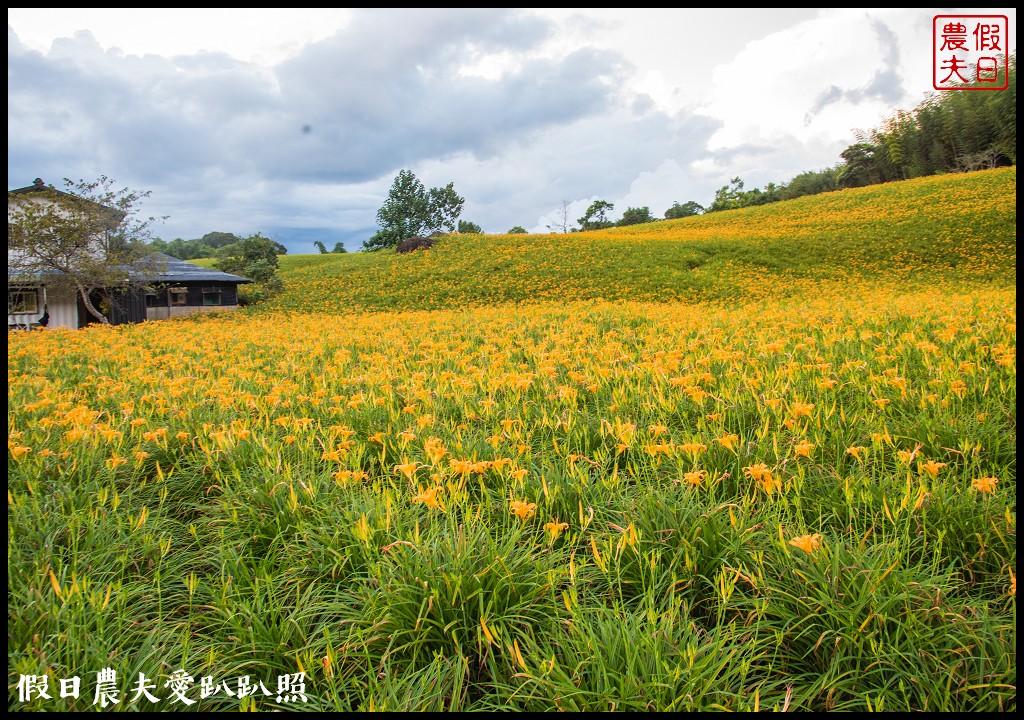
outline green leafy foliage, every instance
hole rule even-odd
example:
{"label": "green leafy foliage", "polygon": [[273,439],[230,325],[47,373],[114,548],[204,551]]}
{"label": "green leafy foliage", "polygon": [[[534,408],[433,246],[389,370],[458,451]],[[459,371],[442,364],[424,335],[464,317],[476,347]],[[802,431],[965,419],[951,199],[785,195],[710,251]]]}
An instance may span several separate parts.
{"label": "green leafy foliage", "polygon": [[841,170],[841,165],[816,171],[806,171],[796,176],[781,188],[780,195],[782,200],[787,200],[808,195],[814,195],[839,189],[838,176]]}
{"label": "green leafy foliage", "polygon": [[435,232],[454,231],[465,200],[455,192],[451,182],[447,186],[431,188],[428,192],[423,184],[411,171],[403,170],[395,178],[387,199],[377,213],[378,232],[363,244],[365,251],[393,247],[408,237],[428,235]]}
{"label": "green leafy foliage", "polygon": [[715,212],[725,210],[733,210],[745,207],[761,205],[782,200],[782,189],[769,182],[764,191],[756,188],[745,192],[742,178],[736,177],[731,180],[729,185],[724,186],[717,191],[713,203],[707,208],[705,212]]}
{"label": "green leafy foliage", "polygon": [[689,217],[703,213],[706,209],[701,205],[694,201],[688,201],[685,203],[674,202],[672,206],[663,214],[666,219],[677,219],[685,217]]}
{"label": "green leafy foliage", "polygon": [[618,226],[624,226],[631,225],[654,222],[658,219],[652,215],[648,206],[638,208],[630,207],[623,213],[623,217],[615,224]]}
{"label": "green leafy foliage", "polygon": [[[152,249],[183,260],[189,260],[218,257],[218,251],[225,247],[242,241],[243,237],[231,233],[215,231],[206,234],[200,238],[191,240],[177,238],[168,242],[155,237],[149,244]],[[277,241],[273,241],[278,255],[284,255],[288,252],[286,247]]]}
{"label": "green leafy foliage", "polygon": [[264,301],[280,293],[284,288],[283,281],[277,272],[279,266],[278,243],[257,233],[238,242],[222,247],[218,252],[218,259],[213,262],[215,269],[245,277],[253,281],[253,286],[239,286],[239,301],[242,306]]}
{"label": "green leafy foliage", "polygon": [[597,200],[588,207],[583,217],[578,219],[579,227],[578,231],[584,231],[597,230],[612,227],[616,224],[607,216],[613,210],[615,205],[604,200]]}
{"label": "green leafy foliage", "polygon": [[154,250],[183,260],[191,260],[216,256],[217,249],[198,240],[185,240],[181,238],[177,238],[171,241],[165,241],[159,238],[155,238],[149,244]]}
{"label": "green leafy foliage", "polygon": [[224,246],[219,252],[219,258],[215,264],[216,268],[224,272],[241,275],[258,283],[265,283],[273,276],[279,265],[277,249],[275,242],[257,233],[251,236],[231,245]]}

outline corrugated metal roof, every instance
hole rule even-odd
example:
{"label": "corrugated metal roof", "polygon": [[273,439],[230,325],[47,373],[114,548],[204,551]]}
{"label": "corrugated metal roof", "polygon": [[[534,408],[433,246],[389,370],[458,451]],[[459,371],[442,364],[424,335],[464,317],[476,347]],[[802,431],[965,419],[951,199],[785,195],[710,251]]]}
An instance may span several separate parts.
{"label": "corrugated metal roof", "polygon": [[136,273],[136,278],[149,282],[199,282],[212,281],[246,283],[252,283],[250,279],[213,269],[205,268],[190,262],[161,253],[155,253],[153,258],[146,258],[136,265],[140,266]]}
{"label": "corrugated metal roof", "polygon": [[[138,260],[130,271],[135,280],[156,283],[209,282],[253,283],[247,278],[200,266],[162,253],[154,254]],[[16,251],[8,250],[8,284],[19,281],[27,282],[32,278],[41,280],[51,273],[38,270],[11,269],[18,264]]]}

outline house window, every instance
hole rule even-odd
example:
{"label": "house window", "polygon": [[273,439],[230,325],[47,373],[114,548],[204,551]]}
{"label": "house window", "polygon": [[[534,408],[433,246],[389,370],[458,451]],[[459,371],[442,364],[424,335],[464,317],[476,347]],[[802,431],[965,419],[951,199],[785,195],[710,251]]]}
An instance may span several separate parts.
{"label": "house window", "polygon": [[36,290],[9,290],[8,296],[9,306],[9,314],[33,314],[38,312],[38,298]]}
{"label": "house window", "polygon": [[217,287],[203,287],[203,302],[204,306],[218,306],[222,304],[221,289]]}
{"label": "house window", "polygon": [[146,307],[155,307],[159,306],[160,302],[159,296],[155,293],[146,293]]}
{"label": "house window", "polygon": [[168,289],[169,297],[170,306],[183,306],[187,304],[187,288],[183,287],[173,287]]}

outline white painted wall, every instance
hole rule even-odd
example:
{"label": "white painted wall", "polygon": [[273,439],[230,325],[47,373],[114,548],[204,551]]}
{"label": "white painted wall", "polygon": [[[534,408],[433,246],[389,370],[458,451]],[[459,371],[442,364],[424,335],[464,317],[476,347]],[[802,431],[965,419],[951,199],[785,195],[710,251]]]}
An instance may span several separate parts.
{"label": "white painted wall", "polygon": [[76,294],[69,289],[63,290],[47,290],[47,300],[50,316],[49,328],[64,327],[75,329],[79,328],[79,320]]}
{"label": "white painted wall", "polygon": [[79,320],[76,294],[70,289],[59,290],[39,287],[37,291],[38,310],[34,313],[20,313],[8,315],[8,324],[22,324],[27,325],[38,322],[46,309],[49,313],[49,319],[48,328],[63,327],[74,329],[79,328]]}

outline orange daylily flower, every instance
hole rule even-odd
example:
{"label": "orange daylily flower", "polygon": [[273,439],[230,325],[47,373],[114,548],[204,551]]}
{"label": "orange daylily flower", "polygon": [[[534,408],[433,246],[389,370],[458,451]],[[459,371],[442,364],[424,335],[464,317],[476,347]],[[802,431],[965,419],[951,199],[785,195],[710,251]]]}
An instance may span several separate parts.
{"label": "orange daylily flower", "polygon": [[855,459],[860,460],[862,459],[861,454],[862,453],[867,451],[867,448],[863,446],[852,446],[846,449],[846,453],[852,455]]}
{"label": "orange daylily flower", "polygon": [[763,463],[754,465],[743,468],[743,471],[746,476],[756,481],[769,496],[776,490],[781,490],[782,485],[781,481],[773,476],[771,470]]}
{"label": "orange daylily flower", "polygon": [[922,447],[922,444],[917,444],[912,451],[902,450],[897,451],[897,457],[901,463],[909,465],[916,459]]}
{"label": "orange daylily flower", "polygon": [[19,461],[29,453],[31,452],[31,448],[21,445],[17,445],[10,449],[11,454],[13,455],[15,459]]}
{"label": "orange daylily flower", "polygon": [[794,455],[810,458],[810,453],[816,446],[805,439],[804,439],[794,447]]}
{"label": "orange daylily flower", "polygon": [[646,452],[653,456],[660,454],[670,455],[674,448],[674,446],[671,442],[666,444],[653,444],[645,445],[644,448]]}
{"label": "orange daylily flower", "polygon": [[569,527],[568,523],[553,521],[554,522],[549,522],[544,525],[544,530],[548,532],[551,535],[552,541],[557,539],[561,533]]}
{"label": "orange daylily flower", "polygon": [[537,507],[536,503],[529,503],[524,500],[515,500],[510,502],[510,512],[515,515],[521,520],[526,520],[533,516]]}
{"label": "orange daylily flower", "polygon": [[716,440],[721,444],[721,445],[730,450],[734,450],[737,442],[739,439],[738,435],[734,434],[726,434]]}
{"label": "orange daylily flower", "polygon": [[421,463],[415,462],[404,463],[406,464],[395,465],[395,470],[399,471],[411,480],[420,464]]}
{"label": "orange daylily flower", "polygon": [[684,472],[684,480],[691,485],[696,486],[700,486],[707,474],[707,470],[697,470],[689,472]]}
{"label": "orange daylily flower", "polygon": [[811,413],[815,406],[814,404],[796,401],[791,404],[791,411],[794,418],[805,417],[810,417]]}
{"label": "orange daylily flower", "polygon": [[795,537],[789,541],[789,545],[796,547],[808,553],[812,553],[822,545],[822,535],[818,534],[809,534]]}
{"label": "orange daylily flower", "polygon": [[116,469],[119,465],[129,462],[126,458],[116,455],[115,455],[106,461],[106,466],[111,469]]}
{"label": "orange daylily flower", "polygon": [[453,458],[449,458],[449,464],[452,472],[458,474],[469,474],[473,469],[473,463],[469,460],[461,460]]}
{"label": "orange daylily flower", "polygon": [[431,461],[431,463],[436,465],[447,453],[447,450],[444,448],[440,439],[435,437],[430,437],[424,444],[424,450]]}
{"label": "orange daylily flower", "polygon": [[977,491],[982,493],[993,494],[998,478],[994,477],[984,477],[982,478],[976,478],[972,480],[972,488]]}
{"label": "orange daylily flower", "polygon": [[743,468],[744,475],[756,481],[760,480],[766,475],[770,475],[770,471],[766,464],[762,463],[749,466]]}
{"label": "orange daylily flower", "polygon": [[443,492],[444,488],[438,486],[434,486],[423,491],[413,496],[413,502],[426,504],[429,507],[437,508],[443,511],[444,508],[437,496],[438,493]]}
{"label": "orange daylily flower", "polygon": [[679,450],[684,452],[693,454],[694,456],[698,455],[706,450],[707,446],[703,444],[695,442],[688,442],[678,446]]}

